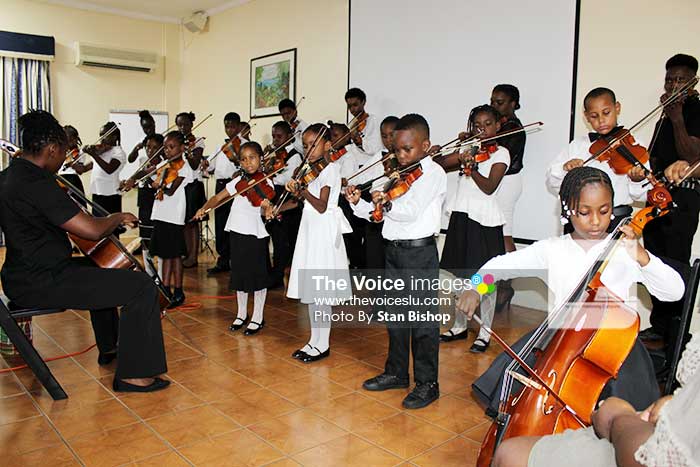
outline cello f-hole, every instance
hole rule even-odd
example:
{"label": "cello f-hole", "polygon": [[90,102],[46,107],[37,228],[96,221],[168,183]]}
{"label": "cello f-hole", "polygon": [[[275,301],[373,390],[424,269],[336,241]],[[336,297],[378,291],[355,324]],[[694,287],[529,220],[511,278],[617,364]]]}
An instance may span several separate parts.
{"label": "cello f-hole", "polygon": [[[547,402],[549,397],[549,392],[545,392],[542,404],[543,415],[548,415],[552,413],[555,407],[554,405],[547,406]],[[549,371],[547,376],[549,379],[548,384],[549,388],[554,387],[557,377],[557,372],[553,369]]]}

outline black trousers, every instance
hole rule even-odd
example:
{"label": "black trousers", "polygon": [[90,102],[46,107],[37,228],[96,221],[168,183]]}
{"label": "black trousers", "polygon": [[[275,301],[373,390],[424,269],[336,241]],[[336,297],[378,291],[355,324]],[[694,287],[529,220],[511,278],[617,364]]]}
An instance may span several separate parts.
{"label": "black trousers", "polygon": [[[55,283],[50,286],[27,292],[22,295],[9,297],[19,305],[25,307],[89,309],[98,349],[103,353],[119,348],[115,378],[122,379],[152,377],[166,372],[167,368],[160,315],[159,293],[152,281],[145,273],[116,269],[104,269],[96,267],[89,258],[72,258],[67,266],[55,274]],[[117,306],[122,306],[121,318],[117,314]]]}
{"label": "black trousers", "polygon": [[[672,196],[678,207],[669,214],[649,222],[644,229],[643,234],[645,248],[683,275],[688,273],[693,239],[697,229],[700,209],[700,194],[694,190],[683,188],[672,191]],[[651,296],[653,307],[651,312],[650,321],[652,326],[656,332],[668,338],[676,333],[671,324],[672,320],[680,315],[683,301],[671,302],[662,302]]]}
{"label": "black trousers", "polygon": [[[281,219],[272,221],[266,224],[266,228],[271,238],[273,246],[273,253],[271,274],[275,282],[279,282],[283,279],[285,269],[290,266],[293,255],[302,214],[302,208],[300,207],[282,213]],[[284,187],[275,185],[276,194],[278,199],[284,192]]]}
{"label": "black trousers", "polygon": [[385,267],[385,252],[384,241],[382,234],[383,223],[366,222],[365,227],[365,241],[364,245],[365,255],[365,268],[369,270],[383,270]]}
{"label": "black trousers", "polygon": [[[231,208],[232,203],[230,202],[214,211],[215,231],[215,242],[216,250],[219,256],[217,260],[217,266],[224,269],[228,269],[230,266],[230,243],[225,227]],[[224,189],[231,179],[216,179],[215,192],[218,193]]]}
{"label": "black trousers", "polygon": [[345,197],[341,194],[339,198],[338,206],[340,207],[352,228],[352,232],[343,234],[344,241],[349,261],[350,268],[356,268],[361,269],[366,267],[365,233],[366,225],[370,221],[355,216],[351,207]]}
{"label": "black trousers", "polygon": [[[104,195],[92,194],[92,201],[99,205],[103,208],[110,213],[117,213],[122,211],[122,200],[121,195]],[[93,215],[100,217],[102,216],[93,210]]]}
{"label": "black trousers", "polygon": [[[415,306],[399,306],[387,307],[387,313],[396,316],[403,316],[407,320],[402,323],[387,323],[389,338],[389,350],[384,373],[408,379],[410,351],[413,355],[414,379],[416,383],[438,382],[439,323],[428,321],[408,321],[408,313],[411,309],[423,312],[438,313],[438,306],[426,306],[422,304]],[[435,243],[426,246],[414,247],[402,247],[388,243],[385,248],[386,256],[386,277],[393,280],[400,278],[404,280],[408,291],[396,292],[390,296],[404,297],[409,294],[421,302],[429,298],[437,298],[437,291],[429,290],[408,290],[412,276],[424,279],[437,279],[439,275],[438,265],[439,265],[437,248]]]}

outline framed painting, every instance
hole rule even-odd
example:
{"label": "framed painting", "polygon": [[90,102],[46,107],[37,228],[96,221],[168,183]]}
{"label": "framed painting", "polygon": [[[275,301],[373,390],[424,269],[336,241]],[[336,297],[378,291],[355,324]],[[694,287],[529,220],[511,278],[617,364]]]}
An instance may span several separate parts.
{"label": "framed painting", "polygon": [[288,98],[294,101],[296,97],[296,48],[279,52],[251,59],[250,72],[250,118],[258,118],[279,115],[278,104],[282,99]]}

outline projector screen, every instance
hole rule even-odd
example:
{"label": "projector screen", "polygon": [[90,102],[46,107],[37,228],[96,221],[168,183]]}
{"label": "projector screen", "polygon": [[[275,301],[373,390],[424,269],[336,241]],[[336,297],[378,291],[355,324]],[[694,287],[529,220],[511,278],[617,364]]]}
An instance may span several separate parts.
{"label": "projector screen", "polygon": [[[569,143],[576,22],[576,0],[504,0],[492,3],[457,0],[438,0],[428,3],[411,0],[350,0],[350,45],[349,86],[362,88],[368,95],[367,111],[381,117],[419,112],[429,121],[432,144],[442,144],[452,139],[465,128],[468,114],[473,107],[489,102],[493,86],[502,83],[515,84],[521,92],[521,109],[515,113],[525,125],[538,120],[544,123],[541,131],[528,135],[524,159],[523,192],[515,208],[513,237],[535,241],[560,233],[558,199],[545,187],[545,172],[550,162]],[[448,190],[455,190],[457,174],[449,175]]]}

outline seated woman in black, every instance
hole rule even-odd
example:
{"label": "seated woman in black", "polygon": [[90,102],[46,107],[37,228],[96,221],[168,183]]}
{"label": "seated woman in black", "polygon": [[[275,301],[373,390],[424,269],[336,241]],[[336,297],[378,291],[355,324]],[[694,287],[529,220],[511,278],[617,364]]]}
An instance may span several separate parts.
{"label": "seated woman in black", "polygon": [[[52,115],[43,111],[34,111],[19,117],[19,131],[23,150],[0,175],[0,225],[6,237],[7,253],[0,275],[5,293],[14,302],[23,307],[89,309],[100,355],[98,362],[104,365],[117,357],[117,365],[113,386],[115,391],[148,392],[166,388],[170,382],[159,377],[167,371],[157,288],[145,273],[124,270],[97,268],[89,258],[72,258],[72,248],[66,232],[88,240],[98,240],[107,236],[121,225],[135,225],[138,219],[130,213],[116,213],[99,219],[83,212],[59,186],[54,177],[66,158],[67,138],[64,130]],[[122,306],[121,319],[115,310]]]}

